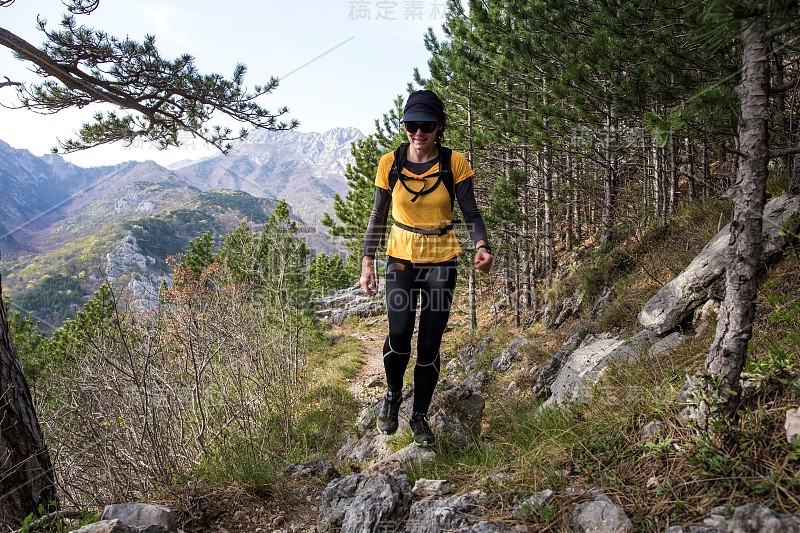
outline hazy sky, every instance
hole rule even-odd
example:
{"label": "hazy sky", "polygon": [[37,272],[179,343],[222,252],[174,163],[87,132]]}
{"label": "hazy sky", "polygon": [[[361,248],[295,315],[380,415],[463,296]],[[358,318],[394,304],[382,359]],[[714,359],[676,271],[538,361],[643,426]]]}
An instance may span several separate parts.
{"label": "hazy sky", "polygon": [[[229,77],[238,61],[248,66],[247,85],[262,84],[274,75],[282,80],[277,90],[259,101],[269,110],[288,105],[291,116],[301,121],[300,131],[321,132],[334,127],[354,126],[369,134],[374,130],[374,121],[390,108],[396,94],[404,93],[415,66],[427,73],[428,52],[424,48],[423,36],[428,27],[434,27],[440,35],[446,0],[233,0],[223,3],[204,0],[101,0],[100,8],[90,15],[78,18],[86,24],[119,37],[127,36],[140,42],[146,34],[154,34],[162,57],[173,58],[186,51],[194,56],[201,73],[217,72]],[[0,108],[0,139],[17,148],[25,148],[38,155],[48,152],[58,138],[66,138],[98,109],[70,110],[43,117],[24,110],[12,111]],[[18,0],[9,7],[0,8],[0,26],[38,46],[44,40],[36,25],[37,15],[48,20],[48,25],[55,28],[65,10],[59,0]],[[65,157],[83,167],[132,160],[152,159],[164,163],[216,154],[197,145],[160,152],[140,144],[129,148],[101,147]],[[14,81],[36,81],[36,77],[5,48],[0,48],[0,77],[8,76]],[[0,102],[7,105],[15,101],[14,88],[0,88]]]}

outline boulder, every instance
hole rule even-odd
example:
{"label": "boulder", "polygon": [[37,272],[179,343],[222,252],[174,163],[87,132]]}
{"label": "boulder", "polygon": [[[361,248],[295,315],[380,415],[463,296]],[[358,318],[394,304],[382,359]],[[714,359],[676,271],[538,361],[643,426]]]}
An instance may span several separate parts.
{"label": "boulder", "polygon": [[591,386],[597,381],[611,362],[631,360],[646,352],[657,338],[653,333],[646,330],[628,339],[621,339],[608,334],[587,337],[575,351],[570,354],[551,386],[551,396],[543,403],[545,407],[584,399],[589,393]]}
{"label": "boulder", "polygon": [[473,525],[471,518],[480,511],[485,496],[479,491],[473,491],[463,495],[457,495],[442,499],[428,499],[415,502],[411,507],[409,516],[402,531],[412,533],[439,533],[443,531],[463,531]]}
{"label": "boulder", "polygon": [[465,372],[469,372],[473,371],[477,363],[477,359],[486,349],[491,343],[493,339],[490,337],[482,337],[477,342],[469,344],[462,349],[459,353],[459,359]]}
{"label": "boulder", "polygon": [[412,490],[412,495],[419,497],[443,496],[452,492],[452,487],[449,481],[445,480],[432,480],[424,478],[421,478],[416,481]]}
{"label": "boulder", "polygon": [[736,509],[733,516],[730,521],[730,531],[737,533],[800,533],[800,517],[792,515],[777,513],[762,505],[758,504],[749,504]]}
{"label": "boulder", "polygon": [[521,347],[527,343],[527,339],[522,337],[516,339],[497,357],[492,361],[492,370],[499,372],[505,372],[510,369],[514,362],[521,360]]}
{"label": "boulder", "polygon": [[585,335],[585,330],[572,335],[543,367],[539,371],[533,384],[532,389],[533,394],[538,397],[550,396],[550,388],[561,370],[570,354],[575,351],[580,344]]}
{"label": "boulder", "polygon": [[702,525],[694,526],[673,526],[667,529],[667,533],[800,533],[800,516],[777,513],[760,504],[747,504],[736,509],[732,517],[726,520],[724,506],[713,509],[703,521]]}
{"label": "boulder", "polygon": [[634,525],[623,510],[606,499],[599,499],[594,501],[586,502],[579,505],[570,512],[569,523],[571,530],[576,533],[590,532],[595,533],[626,533],[634,531]]}
{"label": "boulder", "polygon": [[365,294],[359,285],[337,291],[329,296],[317,299],[312,301],[318,318],[329,321],[334,325],[338,325],[351,315],[364,318],[385,314],[385,304],[381,285],[375,296],[370,297]]}
{"label": "boulder", "polygon": [[652,358],[657,358],[662,354],[678,347],[685,341],[684,336],[677,332],[673,332],[665,337],[656,341],[650,348],[647,355]]}
{"label": "boulder", "polygon": [[[643,326],[660,334],[676,329],[698,307],[710,299],[722,300],[724,289],[724,274],[727,261],[726,256],[730,239],[730,223],[714,236],[689,265],[675,278],[662,287],[645,305],[637,317]],[[800,196],[783,196],[771,200],[765,207],[763,215],[763,238],[762,261],[768,264],[790,242],[791,236],[796,235],[800,222],[795,215],[800,211]]]}
{"label": "boulder", "polygon": [[419,466],[423,463],[432,461],[436,459],[436,452],[430,447],[426,447],[418,446],[412,443],[401,449],[387,456],[365,469],[364,473],[369,475],[375,473],[389,473],[399,468],[404,468],[412,466]]}
{"label": "boulder", "polygon": [[333,464],[328,461],[318,459],[303,463],[293,463],[286,468],[285,473],[293,479],[307,479],[316,478],[328,481],[342,476],[336,469]]}
{"label": "boulder", "polygon": [[332,481],[323,491],[316,528],[321,532],[335,531],[344,533],[348,532],[377,531],[394,531],[408,512],[411,502],[411,484],[404,471],[398,469],[388,474],[380,474],[370,477],[363,474],[354,474]]}
{"label": "boulder", "polygon": [[140,503],[123,503],[121,504],[113,504],[105,506],[101,519],[105,521],[119,520],[123,523],[134,528],[143,529],[152,527],[161,528],[165,531],[176,531],[174,518],[170,509],[164,506]]}
{"label": "boulder", "polygon": [[[78,529],[73,531],[73,533],[138,533],[141,531],[137,528],[133,528],[125,524],[117,518],[112,520],[103,520],[90,524],[84,526]],[[170,530],[162,530],[166,532]]]}

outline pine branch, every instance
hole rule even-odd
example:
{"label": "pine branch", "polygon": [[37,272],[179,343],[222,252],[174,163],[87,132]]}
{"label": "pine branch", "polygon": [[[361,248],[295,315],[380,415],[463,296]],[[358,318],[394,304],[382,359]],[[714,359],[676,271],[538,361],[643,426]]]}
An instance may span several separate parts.
{"label": "pine branch", "polygon": [[[155,142],[160,149],[180,145],[179,132],[186,132],[211,144],[225,153],[231,146],[231,141],[244,137],[248,131],[243,128],[235,134],[230,128],[206,126],[215,112],[220,112],[253,127],[275,130],[291,129],[298,124],[296,120],[284,121],[278,120],[289,111],[284,107],[273,113],[254,102],[258,97],[273,92],[279,81],[273,77],[263,86],[255,86],[252,91],[244,87],[245,65],[237,65],[230,80],[218,74],[203,75],[198,72],[192,56],[185,54],[174,60],[163,59],[155,46],[155,38],[147,35],[141,44],[129,39],[120,39],[77,24],[73,16],[67,14],[62,21],[60,30],[47,30],[45,20],[38,20],[40,30],[48,37],[41,50],[4,28],[0,28],[0,44],[14,51],[18,58],[33,63],[35,72],[46,79],[41,84],[19,88],[22,106],[34,111],[47,114],[73,107],[83,107],[95,103],[111,103],[133,113],[120,116],[113,112],[95,115],[93,123],[84,124],[79,130],[77,139],[59,142],[60,149],[70,152],[121,140],[129,143],[138,137]],[[74,13],[96,9],[99,0],[72,0],[68,5]]]}
{"label": "pine branch", "polygon": [[19,82],[14,82],[10,80],[11,79],[6,76],[4,76],[4,77],[6,81],[4,82],[0,82],[0,88],[8,86],[19,86],[23,85]]}

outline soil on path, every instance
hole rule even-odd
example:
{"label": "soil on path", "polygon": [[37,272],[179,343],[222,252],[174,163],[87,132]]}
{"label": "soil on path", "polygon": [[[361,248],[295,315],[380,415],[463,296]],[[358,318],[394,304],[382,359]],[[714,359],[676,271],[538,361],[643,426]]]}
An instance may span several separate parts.
{"label": "soil on path", "polygon": [[361,342],[364,355],[363,363],[353,377],[348,380],[348,387],[359,405],[363,406],[374,403],[381,397],[385,389],[385,374],[382,355],[386,334],[386,317],[381,316],[368,319],[364,322],[364,327],[355,332],[334,328],[331,333],[352,336]]}

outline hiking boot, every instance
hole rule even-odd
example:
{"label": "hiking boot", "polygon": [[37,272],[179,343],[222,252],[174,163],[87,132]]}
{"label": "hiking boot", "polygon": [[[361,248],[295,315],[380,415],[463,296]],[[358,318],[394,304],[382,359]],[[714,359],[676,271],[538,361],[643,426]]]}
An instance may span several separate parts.
{"label": "hiking boot", "polygon": [[413,434],[413,439],[415,444],[423,447],[432,445],[435,441],[435,436],[433,433],[427,420],[427,415],[417,416],[415,415],[410,422],[410,426]]}
{"label": "hiking boot", "polygon": [[377,418],[377,428],[383,435],[392,435],[398,430],[398,418],[400,406],[402,402],[402,394],[398,393],[394,395],[388,393],[385,397],[379,414]]}

